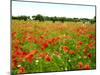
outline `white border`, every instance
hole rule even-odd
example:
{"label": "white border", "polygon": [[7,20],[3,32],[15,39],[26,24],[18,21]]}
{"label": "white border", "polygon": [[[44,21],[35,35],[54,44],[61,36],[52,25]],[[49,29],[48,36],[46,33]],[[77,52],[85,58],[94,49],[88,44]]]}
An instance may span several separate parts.
{"label": "white border", "polygon": [[[11,75],[7,72],[10,72],[10,0],[0,0],[0,75]],[[100,53],[99,55],[100,51],[100,32],[99,34],[100,30],[100,20],[99,22],[100,18],[100,2],[99,2],[100,0],[32,0],[35,1],[42,1],[49,2],[66,3],[81,4],[96,5],[97,7],[97,24],[96,26],[97,30],[96,28],[97,34],[97,45],[96,43],[97,49],[96,48],[97,56],[97,66],[96,70],[82,71],[76,71],[60,72],[48,73],[30,74],[33,75],[75,75],[73,74],[80,75],[99,75],[100,69]],[[27,73],[26,75],[28,75]]]}

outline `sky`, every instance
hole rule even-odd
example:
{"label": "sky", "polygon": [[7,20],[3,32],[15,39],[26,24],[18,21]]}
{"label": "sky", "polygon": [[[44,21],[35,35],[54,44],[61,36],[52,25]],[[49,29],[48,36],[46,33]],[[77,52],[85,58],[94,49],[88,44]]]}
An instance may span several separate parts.
{"label": "sky", "polygon": [[75,18],[90,18],[90,19],[94,17],[95,15],[95,6],[90,6],[76,5],[62,4],[58,4],[44,3],[29,2],[22,2],[16,1],[12,1],[12,16],[18,16],[22,15],[31,16],[39,14],[46,16],[55,16],[60,17]]}

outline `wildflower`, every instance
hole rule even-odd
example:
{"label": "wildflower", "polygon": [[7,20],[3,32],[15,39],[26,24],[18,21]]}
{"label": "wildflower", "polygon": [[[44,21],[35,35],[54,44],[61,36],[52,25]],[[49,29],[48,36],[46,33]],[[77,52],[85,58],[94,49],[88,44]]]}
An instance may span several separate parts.
{"label": "wildflower", "polygon": [[25,73],[25,68],[24,67],[20,67],[19,69],[19,73]]}
{"label": "wildflower", "polygon": [[37,63],[40,61],[38,60],[34,61]]}
{"label": "wildflower", "polygon": [[75,53],[75,51],[70,50],[69,53],[70,55],[74,55]]}
{"label": "wildflower", "polygon": [[22,55],[22,51],[15,51],[14,53],[14,57],[15,56],[20,58]]}
{"label": "wildflower", "polygon": [[84,63],[80,62],[78,64],[81,70],[83,68],[83,64]]}
{"label": "wildflower", "polygon": [[93,37],[93,35],[91,34],[87,37],[90,39],[94,38]]}
{"label": "wildflower", "polygon": [[17,32],[12,32],[12,37],[16,38],[17,34]]}
{"label": "wildflower", "polygon": [[18,39],[16,39],[14,40],[16,44],[20,44],[20,40]]}
{"label": "wildflower", "polygon": [[93,47],[94,44],[95,43],[92,43],[88,44],[88,46],[91,50],[94,46]]}
{"label": "wildflower", "polygon": [[87,54],[89,52],[87,51],[89,50],[85,49],[83,50],[84,54]]}
{"label": "wildflower", "polygon": [[29,57],[30,55],[34,55],[38,53],[38,51],[37,50],[33,50],[33,51],[26,55],[25,58]]}
{"label": "wildflower", "polygon": [[13,68],[16,68],[18,64],[18,62],[15,58],[12,62],[13,62],[12,65]]}
{"label": "wildflower", "polygon": [[24,57],[28,54],[26,52],[22,52],[22,57]]}
{"label": "wildflower", "polygon": [[44,43],[42,46],[42,50],[44,50],[48,47],[48,43]]}
{"label": "wildflower", "polygon": [[44,58],[44,54],[39,54],[39,58]]}
{"label": "wildflower", "polygon": [[84,69],[88,70],[92,69],[91,68],[89,64],[86,64],[84,67]]}
{"label": "wildflower", "polygon": [[19,67],[21,67],[21,65],[16,66]]}
{"label": "wildflower", "polygon": [[33,59],[34,59],[33,56],[34,55],[31,55],[27,57],[26,60],[31,63],[32,63]]}
{"label": "wildflower", "polygon": [[69,50],[70,49],[66,46],[63,46],[63,48],[64,52],[68,52]]}
{"label": "wildflower", "polygon": [[84,43],[80,41],[79,44],[80,45],[82,45]]}
{"label": "wildflower", "polygon": [[33,50],[33,51],[26,55],[25,58],[28,62],[32,63],[33,59],[34,59],[33,55],[34,55],[39,52],[37,50]]}
{"label": "wildflower", "polygon": [[52,44],[52,40],[50,38],[47,42],[50,44]]}
{"label": "wildflower", "polygon": [[90,52],[88,55],[89,58],[92,58],[92,54]]}
{"label": "wildflower", "polygon": [[47,62],[51,62],[52,60],[52,59],[48,54],[45,58],[45,59]]}
{"label": "wildflower", "polygon": [[42,35],[39,37],[42,39],[44,39],[44,36]]}
{"label": "wildflower", "polygon": [[69,62],[71,62],[70,58],[68,61]]}

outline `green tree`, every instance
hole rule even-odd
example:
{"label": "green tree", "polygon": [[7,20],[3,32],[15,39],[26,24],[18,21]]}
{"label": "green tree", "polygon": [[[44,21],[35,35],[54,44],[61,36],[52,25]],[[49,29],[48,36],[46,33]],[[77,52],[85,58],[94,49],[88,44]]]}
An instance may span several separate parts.
{"label": "green tree", "polygon": [[43,21],[44,21],[44,17],[41,15],[39,14],[35,16],[35,20],[39,20],[40,22]]}

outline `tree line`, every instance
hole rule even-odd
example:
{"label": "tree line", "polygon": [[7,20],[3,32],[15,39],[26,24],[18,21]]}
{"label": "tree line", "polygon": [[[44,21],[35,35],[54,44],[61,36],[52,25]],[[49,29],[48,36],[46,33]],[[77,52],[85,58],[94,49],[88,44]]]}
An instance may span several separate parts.
{"label": "tree line", "polygon": [[85,23],[86,22],[91,22],[89,23],[94,24],[96,21],[96,17],[95,15],[92,19],[84,18],[71,18],[61,17],[53,16],[55,17],[44,16],[40,14],[38,14],[34,16],[29,17],[31,16],[12,16],[12,19],[17,20],[24,20],[25,21],[30,20],[34,20],[42,22],[45,21],[52,21],[54,23],[57,21],[59,21],[63,23],[67,21],[68,22],[81,22]]}

